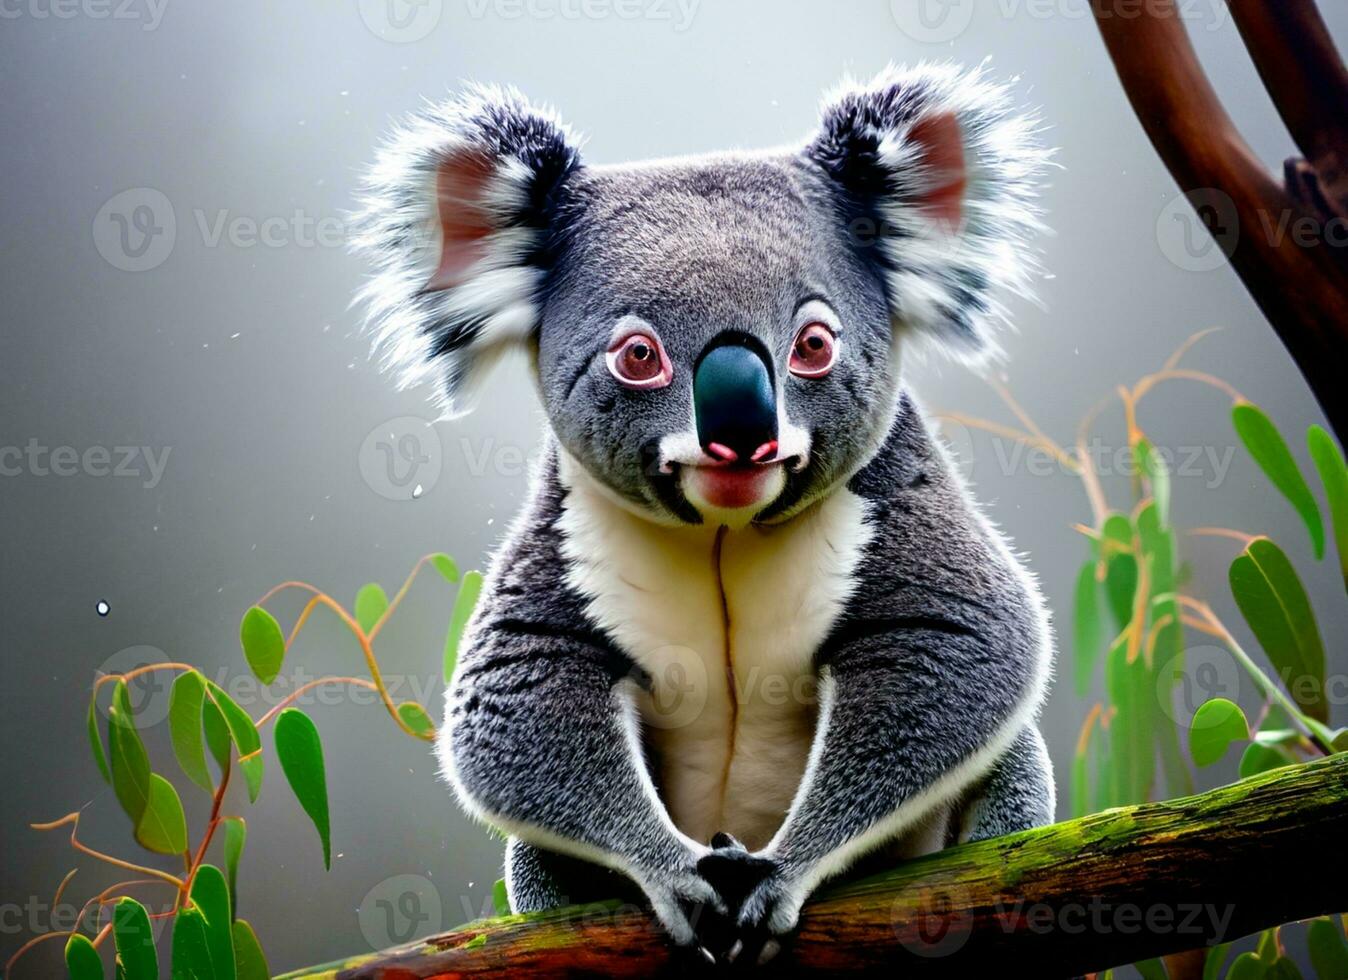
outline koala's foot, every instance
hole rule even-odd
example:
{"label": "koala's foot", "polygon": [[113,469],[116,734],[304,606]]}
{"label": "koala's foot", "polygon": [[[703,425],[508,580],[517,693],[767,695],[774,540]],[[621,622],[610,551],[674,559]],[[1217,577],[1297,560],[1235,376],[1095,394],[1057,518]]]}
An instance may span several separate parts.
{"label": "koala's foot", "polygon": [[779,871],[776,861],[750,853],[738,840],[726,833],[718,833],[711,840],[712,852],[699,860],[698,871],[718,892],[726,906],[726,914],[706,913],[698,923],[698,937],[703,946],[713,953],[718,962],[740,968],[757,966],[771,961],[781,949],[781,940],[756,924],[747,927],[742,923],[746,905],[765,883],[774,879]]}

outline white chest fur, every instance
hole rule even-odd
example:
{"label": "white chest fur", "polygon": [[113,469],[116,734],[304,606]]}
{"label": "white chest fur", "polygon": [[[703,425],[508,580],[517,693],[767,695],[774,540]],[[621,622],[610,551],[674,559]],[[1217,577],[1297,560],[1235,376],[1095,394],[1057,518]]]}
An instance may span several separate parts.
{"label": "white chest fur", "polygon": [[660,527],[615,503],[573,462],[562,469],[570,490],[562,519],[569,584],[589,598],[589,613],[653,679],[653,691],[638,701],[647,741],[658,755],[657,781],[673,821],[686,834],[704,842],[720,829],[733,834],[753,849],[766,843],[785,817],[805,769],[817,713],[813,656],[850,595],[854,571],[869,535],[864,501],[844,489],[781,527],[734,530]]}

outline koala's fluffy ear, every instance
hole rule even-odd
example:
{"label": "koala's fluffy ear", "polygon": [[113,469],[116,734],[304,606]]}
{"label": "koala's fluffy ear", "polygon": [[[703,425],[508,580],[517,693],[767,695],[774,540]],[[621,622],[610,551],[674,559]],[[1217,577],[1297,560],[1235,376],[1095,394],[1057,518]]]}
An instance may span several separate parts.
{"label": "koala's fluffy ear", "polygon": [[849,237],[861,253],[877,265],[895,324],[920,329],[942,345],[967,356],[978,356],[993,348],[992,328],[1003,315],[995,294],[1002,288],[1024,295],[1037,263],[1026,239],[1040,227],[1033,202],[1036,180],[1049,155],[1037,145],[1035,119],[1015,113],[1007,89],[987,80],[979,69],[968,73],[950,65],[923,65],[912,69],[888,68],[867,85],[847,85],[824,101],[820,130],[803,151],[835,182]]}
{"label": "koala's fluffy ear", "polygon": [[566,179],[581,165],[575,139],[550,111],[532,106],[515,90],[474,86],[452,101],[425,110],[404,123],[384,145],[366,179],[362,211],[356,217],[356,248],[372,256],[376,271],[361,293],[385,365],[397,371],[402,387],[435,380],[443,409],[450,416],[469,411],[489,367],[508,349],[526,344],[536,330],[540,313],[540,292],[558,237]]}

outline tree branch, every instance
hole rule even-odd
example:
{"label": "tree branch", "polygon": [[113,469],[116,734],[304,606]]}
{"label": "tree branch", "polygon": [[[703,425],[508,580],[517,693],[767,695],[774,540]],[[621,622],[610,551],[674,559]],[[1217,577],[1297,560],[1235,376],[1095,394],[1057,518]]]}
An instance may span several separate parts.
{"label": "tree branch", "polygon": [[[1340,754],[1175,801],[1122,808],[1000,839],[952,848],[869,879],[827,890],[805,906],[798,934],[779,958],[782,972],[821,975],[899,968],[907,975],[964,977],[994,970],[997,975],[1070,976],[1224,941],[1292,920],[1343,911],[1347,905],[1348,851],[1342,838],[1348,822],[1348,755]],[[543,977],[595,976],[638,977],[687,972],[690,962],[667,944],[648,915],[633,909],[600,904],[475,922],[425,941],[287,975],[282,980],[357,980],[467,977],[492,974]],[[1269,887],[1291,868],[1307,869],[1295,888]]]}
{"label": "tree branch", "polygon": [[[1329,239],[1342,231],[1304,204],[1281,186],[1265,168],[1240,135],[1202,69],[1174,0],[1154,0],[1142,6],[1130,0],[1091,0],[1096,21],[1126,93],[1151,142],[1183,192],[1189,194],[1209,230],[1215,234],[1243,282],[1298,365],[1341,441],[1348,438],[1348,386],[1342,385],[1338,368],[1348,356],[1348,257]],[[1263,34],[1250,44],[1257,57],[1272,59],[1274,42]],[[1242,13],[1242,30],[1252,30],[1249,12]],[[1323,126],[1321,136],[1332,137],[1337,130]],[[1214,190],[1230,199],[1211,198]],[[1299,39],[1283,38],[1288,45]]]}

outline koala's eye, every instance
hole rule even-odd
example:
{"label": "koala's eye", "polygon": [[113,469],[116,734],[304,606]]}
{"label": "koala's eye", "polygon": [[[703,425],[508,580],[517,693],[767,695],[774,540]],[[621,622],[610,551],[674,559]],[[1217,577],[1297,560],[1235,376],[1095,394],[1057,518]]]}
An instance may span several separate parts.
{"label": "koala's eye", "polygon": [[652,389],[666,387],[672,380],[672,367],[658,339],[649,333],[635,332],[618,339],[606,352],[606,363],[611,374],[621,383],[628,387],[638,389]]}
{"label": "koala's eye", "polygon": [[835,362],[837,350],[837,341],[833,333],[824,323],[816,321],[805,325],[797,334],[789,360],[789,370],[796,376],[808,378],[817,378],[828,374]]}

